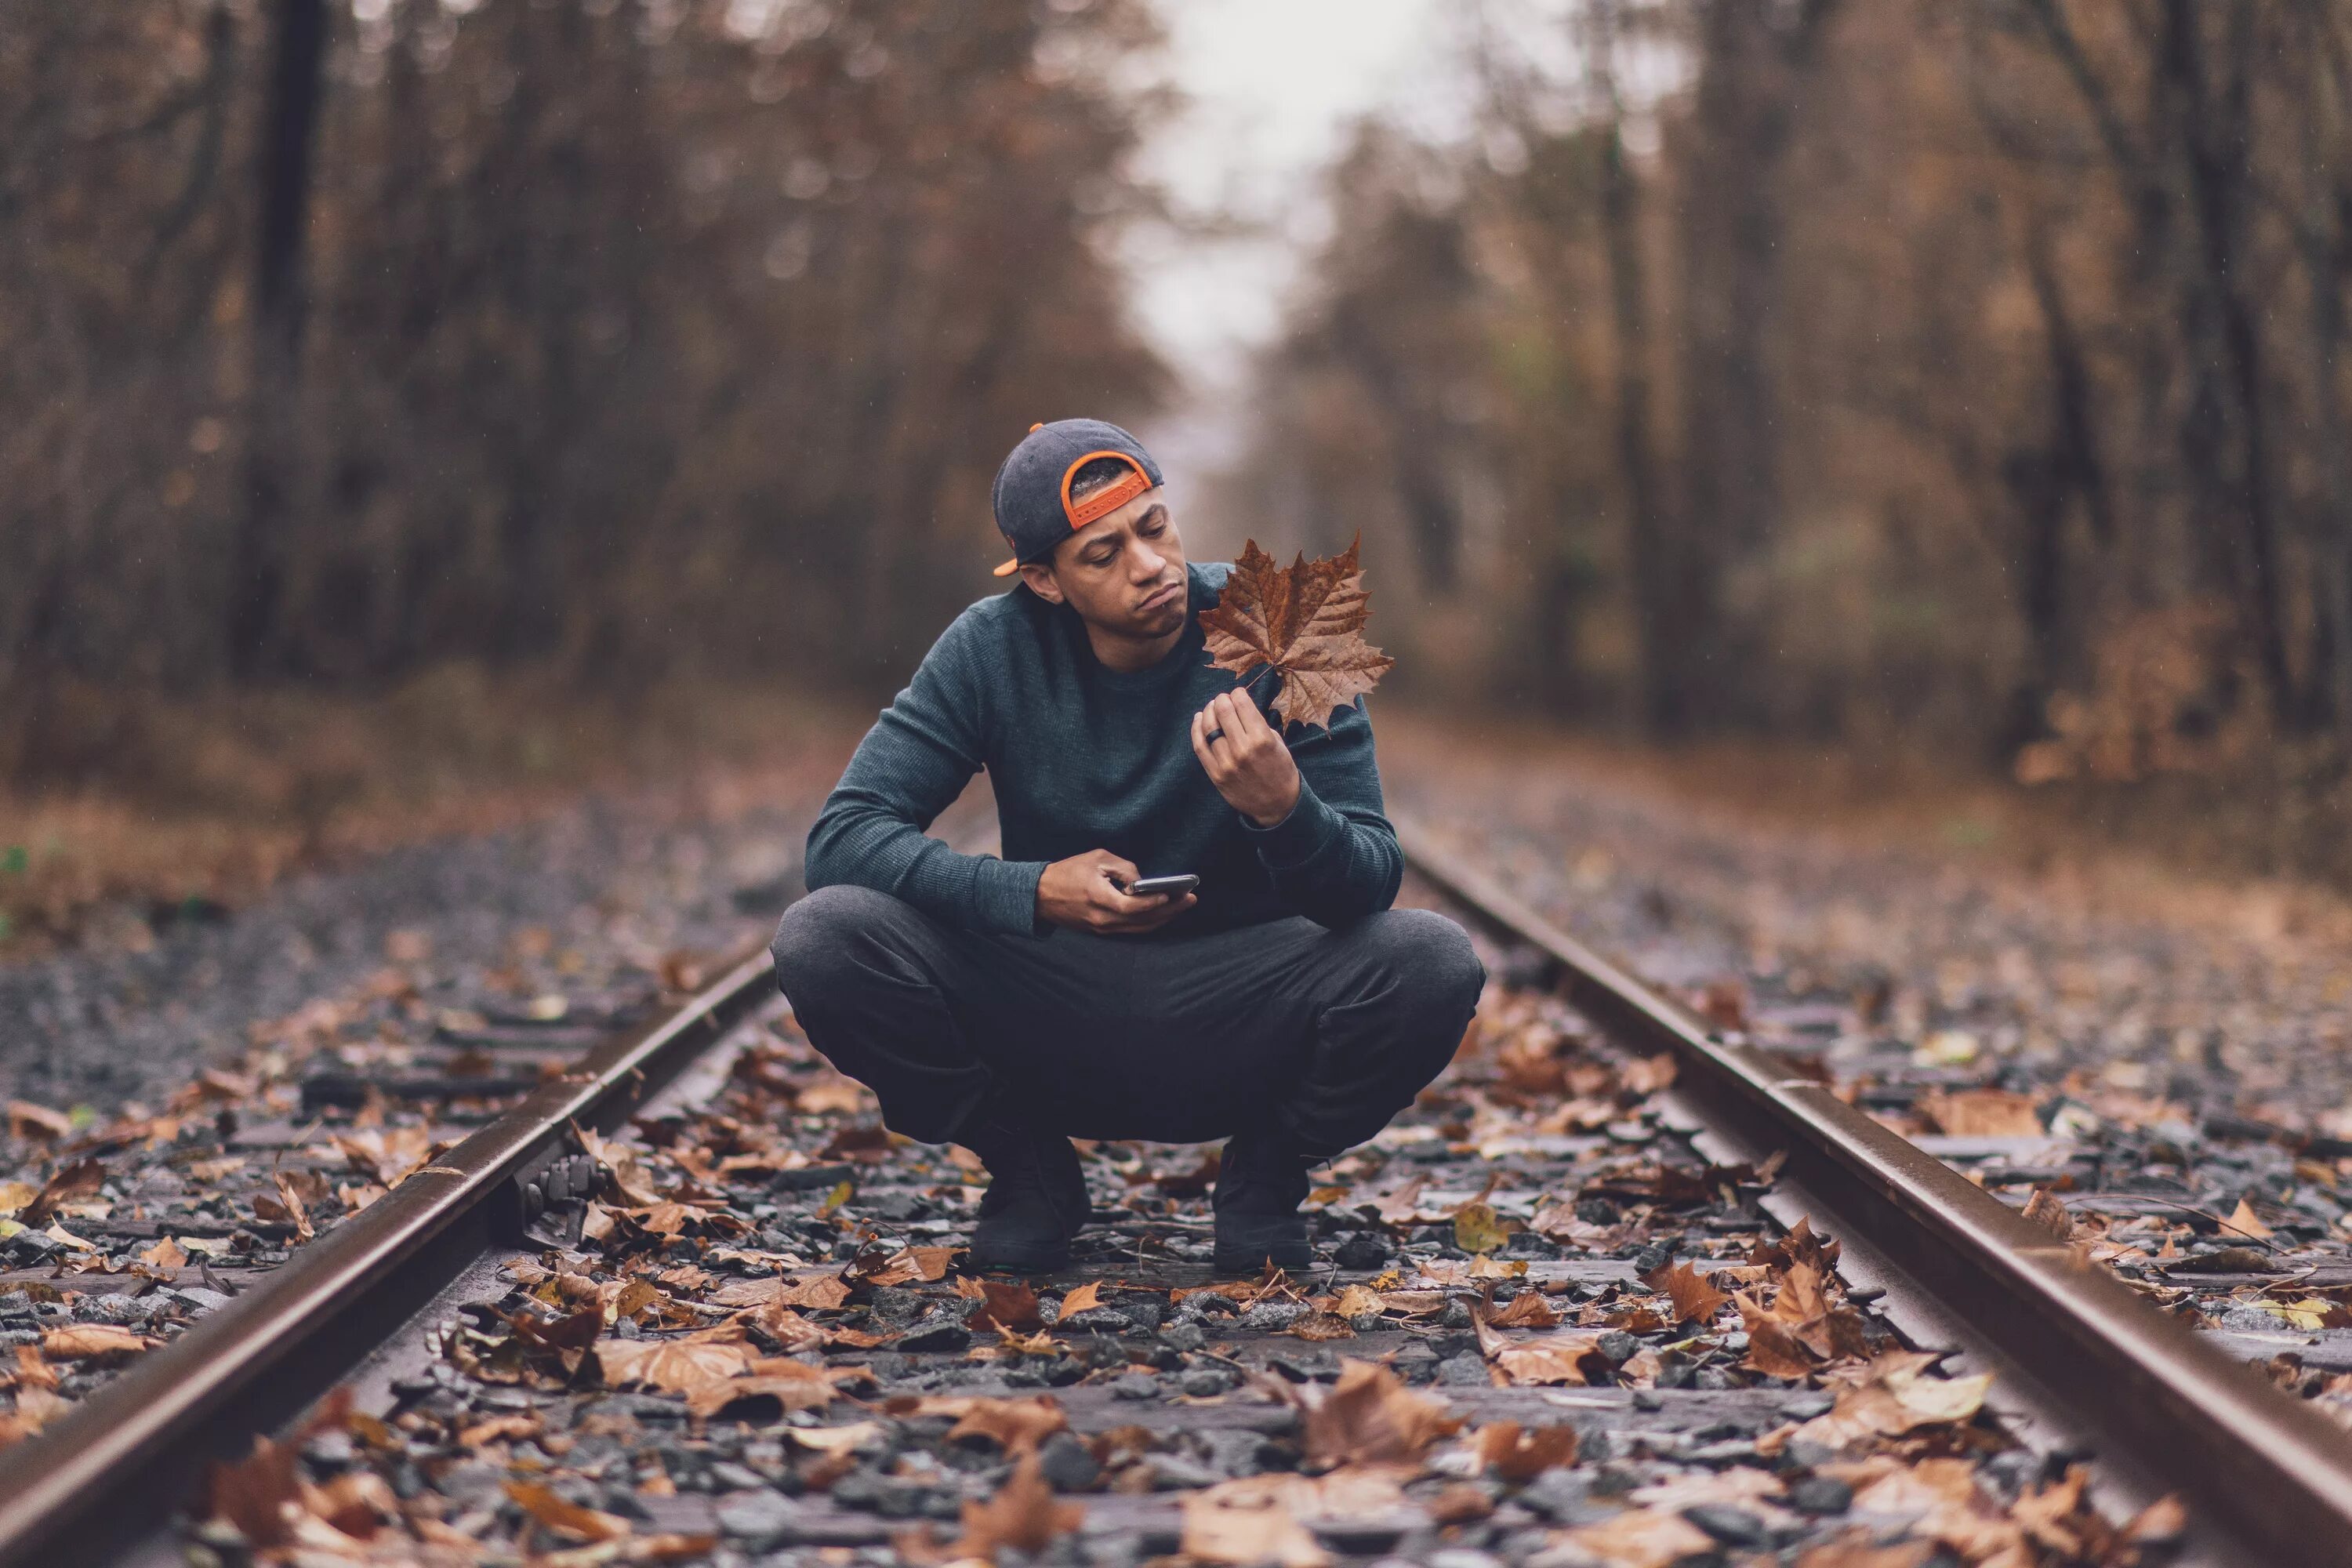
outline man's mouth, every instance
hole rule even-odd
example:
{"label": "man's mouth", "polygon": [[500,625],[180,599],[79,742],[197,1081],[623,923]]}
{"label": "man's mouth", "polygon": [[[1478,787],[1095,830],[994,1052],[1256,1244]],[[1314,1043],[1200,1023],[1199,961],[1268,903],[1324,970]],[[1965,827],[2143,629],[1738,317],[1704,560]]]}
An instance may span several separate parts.
{"label": "man's mouth", "polygon": [[1167,584],[1149,596],[1138,608],[1143,610],[1151,610],[1166,606],[1182,591],[1183,584],[1180,582]]}

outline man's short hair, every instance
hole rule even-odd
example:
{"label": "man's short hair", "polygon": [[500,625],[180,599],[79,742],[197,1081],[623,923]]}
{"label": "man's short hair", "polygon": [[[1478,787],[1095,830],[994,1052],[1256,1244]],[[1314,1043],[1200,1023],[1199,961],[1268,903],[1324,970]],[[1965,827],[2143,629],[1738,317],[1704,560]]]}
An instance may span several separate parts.
{"label": "man's short hair", "polygon": [[1135,471],[1133,464],[1122,458],[1105,457],[1096,458],[1083,465],[1072,478],[1069,491],[1071,501],[1076,502],[1123,480]]}

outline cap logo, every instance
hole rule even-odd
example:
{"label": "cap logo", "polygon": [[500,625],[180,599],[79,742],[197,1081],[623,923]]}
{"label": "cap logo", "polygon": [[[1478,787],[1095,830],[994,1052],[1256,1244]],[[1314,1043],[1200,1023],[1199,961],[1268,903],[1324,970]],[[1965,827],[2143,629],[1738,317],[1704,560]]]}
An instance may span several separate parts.
{"label": "cap logo", "polygon": [[[1060,484],[1060,495],[1063,510],[1075,531],[1118,510],[1134,498],[1152,487],[1141,466],[1128,453],[1102,450],[1087,453],[1069,465]],[[1106,458],[1123,463],[1131,470],[1125,478],[1074,504],[1069,494],[1076,473],[1088,463]]]}

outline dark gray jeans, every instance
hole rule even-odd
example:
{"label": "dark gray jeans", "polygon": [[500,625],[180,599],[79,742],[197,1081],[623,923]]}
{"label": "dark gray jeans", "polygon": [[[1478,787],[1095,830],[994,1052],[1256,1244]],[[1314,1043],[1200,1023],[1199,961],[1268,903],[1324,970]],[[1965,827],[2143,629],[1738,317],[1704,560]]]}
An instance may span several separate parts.
{"label": "dark gray jeans", "polygon": [[1040,939],[947,927],[890,896],[856,886],[831,886],[802,899],[783,915],[772,948],[780,984],[810,1041],[841,1071],[876,1091],[887,1127],[922,1142],[948,1142],[981,1098],[1001,1084],[1034,1126],[1087,1138],[1203,1142],[1253,1128],[1285,1128],[1308,1151],[1326,1157],[1373,1136],[1446,1066],[1474,1013],[1486,973],[1461,927],[1431,910],[1391,910],[1334,931],[1300,917],[1184,939],[1105,938],[1059,929]]}

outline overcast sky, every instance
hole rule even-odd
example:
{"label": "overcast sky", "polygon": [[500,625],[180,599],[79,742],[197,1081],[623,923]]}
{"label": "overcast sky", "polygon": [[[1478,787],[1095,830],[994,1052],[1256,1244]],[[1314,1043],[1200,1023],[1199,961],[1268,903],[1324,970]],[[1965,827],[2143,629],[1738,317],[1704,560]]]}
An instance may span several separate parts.
{"label": "overcast sky", "polygon": [[1314,226],[1302,208],[1355,117],[1373,111],[1442,131],[1454,102],[1449,9],[1441,0],[1158,0],[1170,34],[1166,75],[1192,102],[1152,134],[1140,172],[1165,184],[1182,206],[1288,219],[1279,235],[1255,240],[1189,241],[1155,228],[1136,235],[1129,249],[1142,321],[1199,395],[1182,412],[1148,433],[1171,469],[1215,461],[1231,449],[1247,419],[1232,396],[1248,348],[1270,337]]}

